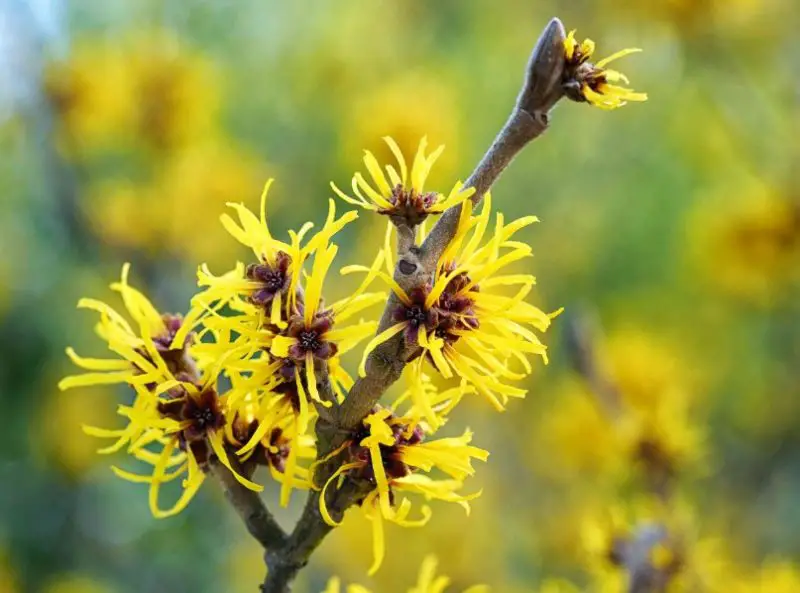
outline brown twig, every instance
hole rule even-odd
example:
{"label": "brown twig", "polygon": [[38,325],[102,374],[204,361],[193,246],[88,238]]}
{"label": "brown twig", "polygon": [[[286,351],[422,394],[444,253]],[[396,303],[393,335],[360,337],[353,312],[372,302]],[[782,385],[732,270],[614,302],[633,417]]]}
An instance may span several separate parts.
{"label": "brown twig", "polygon": [[[241,518],[249,533],[266,549],[276,549],[284,546],[287,539],[286,534],[274,518],[258,493],[247,488],[237,481],[231,472],[215,459],[210,464],[209,471],[220,483],[230,504]],[[241,471],[241,467],[232,455],[229,460],[237,471]]]}

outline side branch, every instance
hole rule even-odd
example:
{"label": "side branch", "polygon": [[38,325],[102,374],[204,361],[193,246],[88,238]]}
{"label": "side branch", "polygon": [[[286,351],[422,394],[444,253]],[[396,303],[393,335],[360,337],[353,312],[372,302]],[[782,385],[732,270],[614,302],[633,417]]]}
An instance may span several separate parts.
{"label": "side branch", "polygon": [[[226,498],[241,518],[249,533],[266,549],[273,549],[283,547],[288,537],[269,511],[258,493],[247,488],[238,482],[229,470],[216,460],[211,463],[210,471],[223,487]],[[231,457],[231,463],[236,463],[235,459]],[[238,472],[242,468],[233,466]]]}

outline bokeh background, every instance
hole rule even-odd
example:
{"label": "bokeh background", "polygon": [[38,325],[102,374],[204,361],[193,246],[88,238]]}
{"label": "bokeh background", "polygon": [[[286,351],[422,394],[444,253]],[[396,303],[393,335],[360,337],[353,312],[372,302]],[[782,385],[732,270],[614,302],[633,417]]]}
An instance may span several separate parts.
{"label": "bokeh background", "polygon": [[[434,551],[457,585],[486,581],[500,592],[533,591],[562,577],[591,592],[598,568],[591,556],[592,529],[612,515],[638,513],[639,500],[656,490],[679,508],[683,560],[708,583],[748,583],[748,591],[798,592],[800,549],[800,113],[800,4],[786,0],[606,0],[559,2],[548,0],[346,1],[0,0],[0,562],[0,592],[101,593],[144,591],[254,591],[264,569],[258,552],[211,482],[180,517],[159,521],[148,516],[145,488],[116,480],[79,423],[110,425],[121,394],[109,388],[58,393],[55,382],[67,371],[66,344],[97,352],[90,315],[74,310],[79,296],[106,297],[123,261],[132,261],[134,278],[163,310],[184,310],[200,261],[219,271],[245,255],[217,223],[226,200],[255,205],[264,179],[278,177],[271,196],[271,226],[281,230],[324,217],[331,179],[346,184],[366,147],[384,154],[379,137],[390,133],[409,151],[423,134],[447,147],[432,179],[443,186],[468,175],[508,113],[537,33],[553,15],[597,41],[601,55],[634,45],[646,50],[618,65],[651,100],[610,113],[566,102],[555,110],[551,129],[520,156],[494,189],[495,203],[509,218],[535,213],[543,222],[523,232],[537,256],[525,266],[539,277],[537,301],[545,309],[567,308],[548,336],[552,362],[536,374],[529,397],[498,416],[477,401],[461,410],[457,423],[475,428],[476,442],[493,453],[471,485],[485,489],[467,521],[460,509],[438,505],[431,525],[421,530],[389,529],[387,562],[374,581],[364,578],[371,559],[369,530],[357,513],[326,541],[298,583],[298,591],[320,591],[331,573],[390,593],[410,587],[422,556]],[[358,261],[379,242],[385,225],[364,215],[341,235],[344,262]],[[606,390],[572,370],[575,353],[564,330],[579,320]],[[277,512],[287,526],[298,513],[294,506]]]}

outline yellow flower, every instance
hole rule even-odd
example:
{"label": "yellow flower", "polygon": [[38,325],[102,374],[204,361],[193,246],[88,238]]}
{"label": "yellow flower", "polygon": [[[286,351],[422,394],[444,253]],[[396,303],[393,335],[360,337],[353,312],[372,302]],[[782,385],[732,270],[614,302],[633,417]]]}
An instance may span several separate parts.
{"label": "yellow flower", "polygon": [[245,297],[253,304],[263,309],[267,320],[275,325],[279,325],[298,311],[298,292],[303,264],[311,256],[318,253],[320,257],[315,259],[316,276],[311,293],[304,299],[315,307],[321,297],[321,282],[336,252],[336,247],[328,244],[329,239],[349,222],[357,218],[357,213],[350,211],[337,220],[334,202],[330,200],[328,217],[322,229],[303,244],[304,239],[313,226],[311,222],[304,224],[298,232],[289,231],[290,239],[288,243],[273,237],[268,225],[266,213],[266,202],[273,180],[269,179],[262,193],[259,218],[242,204],[228,203],[236,212],[239,220],[238,225],[228,213],[221,216],[221,221],[225,229],[240,243],[252,249],[257,261],[241,271],[239,266],[232,272],[219,277],[214,276],[202,265],[198,274],[199,285],[207,288],[192,299],[198,315],[210,307],[217,310],[239,297]]}
{"label": "yellow flower", "polygon": [[[430,519],[431,511],[427,504],[421,507],[422,518],[414,520],[407,519],[413,506],[407,497],[397,504],[396,493],[420,494],[427,500],[435,499],[458,503],[469,513],[468,501],[479,496],[480,492],[468,495],[459,494],[464,478],[473,475],[472,459],[486,460],[489,452],[470,445],[472,434],[468,429],[461,437],[442,438],[424,443],[424,430],[413,418],[393,416],[389,409],[382,409],[364,418],[362,429],[350,444],[350,461],[342,465],[325,484],[320,499],[320,512],[328,524],[336,525],[325,506],[325,490],[342,475],[355,480],[365,480],[375,484],[375,489],[365,496],[361,506],[373,526],[373,544],[374,562],[368,573],[373,575],[381,565],[385,551],[383,521],[387,520],[402,526],[411,527],[424,525]],[[427,475],[435,469],[448,477],[441,480]]]}
{"label": "yellow flower", "polygon": [[[443,593],[450,583],[450,578],[442,575],[436,577],[436,570],[438,562],[435,556],[429,555],[423,560],[416,586],[408,590],[408,593]],[[489,589],[486,585],[476,585],[468,588],[462,593],[488,593]]]}
{"label": "yellow flower", "polygon": [[424,136],[420,142],[410,170],[400,148],[392,138],[387,136],[384,140],[397,161],[397,168],[388,164],[384,171],[371,151],[365,151],[364,164],[371,177],[372,183],[368,183],[361,173],[356,173],[352,179],[352,190],[355,197],[351,197],[343,192],[332,182],[331,187],[338,196],[348,203],[392,217],[398,217],[408,222],[409,226],[414,226],[423,220],[429,214],[441,213],[450,207],[460,204],[474,193],[474,187],[463,191],[460,183],[455,184],[447,197],[435,192],[425,190],[425,184],[432,167],[444,149],[441,145],[432,153],[426,155],[427,140]]}
{"label": "yellow flower", "polygon": [[79,301],[78,307],[96,311],[102,316],[95,329],[97,334],[117,357],[108,359],[80,357],[72,348],[66,348],[67,355],[79,367],[90,372],[63,378],[59,384],[60,389],[107,384],[126,383],[135,388],[144,388],[148,385],[159,384],[174,380],[173,372],[189,361],[185,353],[190,340],[189,332],[183,333],[180,340],[173,339],[183,322],[179,316],[161,315],[143,294],[128,284],[129,264],[125,264],[122,269],[121,281],[110,285],[112,289],[120,294],[133,324],[129,323],[124,316],[105,303],[94,299],[84,298]]}
{"label": "yellow flower", "polygon": [[[76,574],[61,574],[50,579],[40,590],[43,593],[114,593],[117,589],[104,582],[95,579],[87,575]],[[6,593],[6,589],[2,590]]]}
{"label": "yellow flower", "polygon": [[212,134],[216,126],[221,99],[220,80],[209,57],[188,48],[170,32],[154,31],[138,34],[125,42],[125,66],[133,83],[135,96],[140,98],[136,103],[134,135],[149,147],[158,150],[172,150],[188,146]]}
{"label": "yellow flower", "polygon": [[22,590],[19,586],[19,580],[13,565],[9,556],[8,551],[4,543],[0,543],[0,591],[7,593],[16,593]]}
{"label": "yellow flower", "polygon": [[[153,467],[151,475],[134,474],[112,466],[113,471],[121,478],[150,485],[149,505],[154,516],[165,517],[177,513],[187,505],[203,482],[205,465],[213,455],[231,470],[239,481],[255,491],[263,488],[238,474],[232,467],[225,449],[225,398],[218,395],[214,385],[221,366],[199,368],[189,354],[192,338],[187,332],[176,341],[183,322],[179,316],[161,315],[143,294],[128,284],[129,265],[125,264],[120,281],[110,287],[120,293],[133,325],[107,304],[93,299],[81,299],[79,306],[97,311],[102,317],[95,330],[118,358],[105,359],[80,357],[69,347],[67,353],[74,363],[90,372],[64,378],[58,385],[62,389],[98,385],[125,383],[134,389],[135,396],[131,404],[118,406],[118,414],[127,420],[127,426],[118,430],[83,426],[88,435],[114,440],[112,444],[99,450],[100,454],[111,454],[124,448],[132,457]],[[169,510],[159,508],[160,485],[184,476],[183,493]]]}
{"label": "yellow flower", "polygon": [[645,413],[656,410],[664,400],[679,400],[686,402],[696,399],[696,389],[692,389],[694,379],[686,362],[685,357],[678,345],[671,343],[668,337],[633,327],[622,327],[612,330],[603,342],[601,352],[601,362],[619,392],[620,404]]}
{"label": "yellow flower", "polygon": [[[435,429],[441,422],[424,393],[421,377],[423,366],[428,360],[444,378],[459,377],[488,399],[496,409],[503,410],[509,397],[524,397],[526,391],[509,383],[522,379],[533,371],[528,355],[539,355],[546,361],[546,348],[531,328],[545,332],[556,313],[548,315],[525,301],[536,280],[529,274],[499,274],[504,268],[531,255],[530,246],[511,239],[517,231],[537,221],[532,215],[505,224],[502,214],[498,214],[494,230],[485,242],[491,210],[491,196],[487,195],[481,215],[472,216],[469,207],[464,207],[455,237],[437,264],[432,284],[419,288],[408,294],[385,273],[380,274],[391,286],[402,304],[392,313],[395,323],[367,344],[359,372],[364,375],[367,356],[378,345],[403,331],[406,342],[420,346],[421,355],[408,366],[414,375],[412,397],[416,405],[425,411],[425,418]],[[516,292],[508,296],[496,290],[516,286]],[[511,362],[514,358],[519,363],[520,371],[511,370]]]}
{"label": "yellow flower", "polygon": [[122,130],[131,129],[136,100],[129,74],[125,67],[126,61],[118,48],[107,47],[93,40],[79,40],[75,45],[67,61],[49,63],[45,75],[45,89],[59,118],[60,148],[66,152],[95,150],[112,142]]}
{"label": "yellow flower", "polygon": [[134,182],[122,176],[94,182],[81,206],[95,231],[104,242],[145,251],[153,257],[167,253],[191,261],[205,261],[214,266],[229,264],[239,247],[228,240],[228,235],[218,220],[218,214],[226,202],[248,193],[262,178],[259,165],[253,155],[242,149],[221,140],[192,146],[160,161],[157,172],[152,179]]}
{"label": "yellow flower", "polygon": [[595,43],[589,38],[579,44],[575,38],[575,30],[571,30],[564,42],[566,64],[564,78],[564,87],[567,97],[578,102],[588,102],[593,105],[605,109],[614,109],[625,105],[627,101],[647,101],[647,95],[612,83],[621,82],[629,84],[627,77],[618,71],[605,68],[607,64],[624,56],[641,51],[638,47],[621,50],[593,64],[588,61],[595,51]]}
{"label": "yellow flower", "polygon": [[[438,562],[435,556],[429,555],[423,561],[421,565],[417,584],[409,589],[406,593],[444,593],[450,583],[450,578],[443,575],[436,576],[436,570]],[[338,577],[332,577],[329,581],[325,590],[323,593],[342,593],[340,581]],[[475,585],[464,590],[463,593],[489,593],[489,588],[484,585]],[[369,590],[359,585],[349,585],[344,591],[344,593],[370,593]]]}

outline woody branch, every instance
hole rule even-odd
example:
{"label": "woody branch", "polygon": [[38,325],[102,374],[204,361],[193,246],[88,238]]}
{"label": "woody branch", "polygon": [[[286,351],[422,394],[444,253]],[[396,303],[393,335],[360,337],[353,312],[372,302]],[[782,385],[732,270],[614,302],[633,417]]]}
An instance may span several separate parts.
{"label": "woody branch", "polygon": [[[475,188],[471,205],[476,206],[505,169],[523,148],[547,129],[550,111],[563,96],[564,50],[565,30],[560,20],[554,17],[545,28],[530,56],[523,85],[509,118],[465,184],[465,188]],[[244,493],[242,485],[215,472],[223,483],[229,499],[251,533],[264,546],[267,574],[261,587],[262,593],[287,593],[295,576],[331,529],[319,512],[319,489],[310,492],[301,516],[291,533],[287,535],[274,520],[259,496]],[[330,408],[319,407],[320,416],[317,422],[318,462],[314,482],[318,486],[326,481],[342,462],[337,456],[326,458],[347,440],[352,431],[370,412],[390,386],[397,381],[417,346],[407,344],[401,333],[374,349],[367,359],[365,375],[357,380],[341,405]],[[422,245],[415,244],[415,228],[395,222],[399,237],[394,279],[403,289],[409,291],[430,281],[440,256],[455,234],[461,211],[460,204],[445,211]],[[345,479],[340,487],[327,489],[326,502],[332,517],[339,521],[346,510],[365,496],[364,485]],[[399,303],[395,295],[391,293],[379,323],[378,334],[390,326],[392,313]],[[322,372],[319,387],[321,393],[331,393],[327,374]]]}

